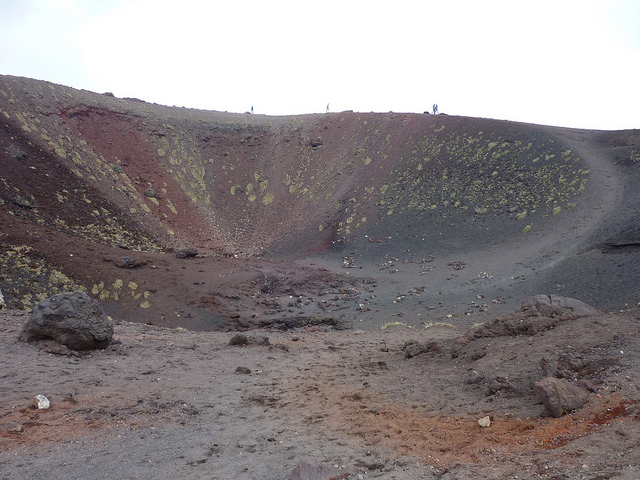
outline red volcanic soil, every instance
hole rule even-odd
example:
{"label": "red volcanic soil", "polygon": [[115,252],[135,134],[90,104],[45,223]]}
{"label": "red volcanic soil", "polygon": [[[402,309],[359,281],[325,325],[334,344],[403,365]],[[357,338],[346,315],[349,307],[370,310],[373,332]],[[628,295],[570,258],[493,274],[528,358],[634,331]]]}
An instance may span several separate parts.
{"label": "red volcanic soil", "polygon": [[[639,175],[640,131],[601,132],[443,115],[341,113],[278,117],[171,108],[4,75],[0,79],[0,285],[9,310],[2,313],[0,355],[6,368],[0,377],[5,402],[0,411],[0,466],[7,479],[47,474],[56,478],[286,478],[304,460],[336,465],[343,478],[638,478],[638,279],[640,275]],[[117,344],[88,356],[66,357],[16,342],[18,330],[37,301],[56,292],[80,289],[99,300],[116,323]],[[576,297],[607,313],[593,317],[552,319],[554,327],[531,335],[475,339],[458,355],[450,347],[472,326],[505,315],[517,325],[522,299],[541,293]],[[547,418],[531,387],[544,376],[540,361],[563,362],[581,366],[570,380],[583,382],[592,391],[588,406],[558,419]],[[268,336],[271,345],[227,346],[233,332]],[[436,342],[438,349],[405,359],[405,343]],[[31,410],[31,398],[41,392],[53,398],[50,411]],[[494,420],[490,429],[479,428],[476,420],[487,414]],[[466,383],[472,369],[483,374],[481,383]]]}

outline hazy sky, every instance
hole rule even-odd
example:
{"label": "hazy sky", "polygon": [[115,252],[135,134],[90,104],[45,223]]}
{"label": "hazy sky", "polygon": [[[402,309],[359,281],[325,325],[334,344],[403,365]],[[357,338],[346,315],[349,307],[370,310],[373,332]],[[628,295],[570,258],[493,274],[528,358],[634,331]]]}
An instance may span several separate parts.
{"label": "hazy sky", "polygon": [[438,103],[440,112],[573,127],[608,129],[640,128],[640,0],[458,0],[325,0],[321,1],[287,0],[0,0],[0,73],[30,77],[101,93],[108,91],[120,97],[135,97],[155,103],[243,113],[253,107],[256,114],[293,114],[332,111],[423,112]]}

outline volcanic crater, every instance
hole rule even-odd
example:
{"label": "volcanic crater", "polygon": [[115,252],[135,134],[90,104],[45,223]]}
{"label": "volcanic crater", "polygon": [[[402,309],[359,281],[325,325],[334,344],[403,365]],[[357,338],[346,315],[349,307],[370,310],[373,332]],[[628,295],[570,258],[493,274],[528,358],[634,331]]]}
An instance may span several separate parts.
{"label": "volcanic crater", "polygon": [[[525,474],[520,478],[610,478],[637,470],[638,399],[638,279],[640,275],[640,189],[640,130],[593,131],[439,114],[341,112],[277,117],[168,107],[19,77],[0,76],[0,286],[10,313],[2,313],[2,354],[8,370],[0,379],[11,392],[1,418],[28,426],[22,434],[0,432],[3,450],[32,456],[26,467],[3,455],[2,465],[15,473],[42,473],[50,457],[29,450],[75,438],[87,449],[97,431],[127,432],[123,449],[108,432],[100,447],[127,459],[126,449],[144,451],[154,462],[144,473],[132,458],[125,462],[132,479],[152,471],[154,478],[203,478],[208,460],[219,458],[219,478],[286,478],[299,459],[334,463],[343,474],[369,478],[473,478]],[[55,292],[82,290],[98,300],[117,324],[118,345],[80,359],[59,358],[12,340],[30,308]],[[605,313],[583,319],[571,315],[535,333],[474,338],[456,357],[447,353],[464,332],[500,318],[521,323],[521,301],[538,293],[578,298]],[[542,377],[539,361],[579,357],[594,397],[587,408],[559,419],[545,418],[530,386]],[[238,349],[226,344],[233,333],[255,331],[268,333],[272,344]],[[41,414],[20,407],[38,387],[53,393],[53,411]],[[76,463],[71,446],[61,453],[68,461],[56,470],[62,479],[81,474],[86,466]],[[436,343],[416,358],[405,357],[406,345],[428,340]],[[480,385],[464,383],[471,369],[492,372]],[[475,417],[489,412],[495,425],[485,431],[475,425]],[[595,447],[603,440],[621,449],[616,459]],[[153,436],[153,447],[143,447],[137,432]],[[74,372],[67,381],[51,384],[61,371]],[[89,376],[108,370],[110,376],[92,384]],[[234,370],[243,361],[248,367],[246,379]],[[38,368],[28,373],[19,365],[38,362]],[[250,427],[264,420],[264,437]],[[156,423],[166,436],[148,432]],[[205,372],[219,378],[212,386]],[[84,362],[84,373],[73,362]]]}

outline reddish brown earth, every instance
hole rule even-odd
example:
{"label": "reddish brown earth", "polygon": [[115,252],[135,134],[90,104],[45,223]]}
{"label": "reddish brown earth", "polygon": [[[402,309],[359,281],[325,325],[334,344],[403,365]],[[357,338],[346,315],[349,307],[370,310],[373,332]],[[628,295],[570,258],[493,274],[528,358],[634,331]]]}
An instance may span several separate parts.
{"label": "reddish brown earth", "polygon": [[[335,465],[357,478],[638,478],[637,283],[640,272],[637,180],[640,156],[640,131],[586,131],[444,115],[338,113],[323,115],[276,117],[170,108],[4,75],[0,80],[0,287],[11,310],[2,316],[3,398],[0,421],[22,424],[22,433],[2,432],[0,464],[6,479],[30,476],[121,478],[287,478],[296,464],[306,459]],[[119,344],[81,359],[52,355],[15,340],[25,314],[41,297],[78,287],[98,299],[116,322]],[[522,299],[543,292],[576,297],[612,315],[563,322],[558,328],[531,336],[473,342],[468,354],[452,358],[447,346],[473,325],[519,309]],[[546,418],[530,387],[543,376],[539,360],[568,354],[588,356],[593,393],[587,407],[557,420]],[[279,346],[227,347],[232,331],[257,330]],[[443,341],[443,351],[405,360],[401,346],[410,339]],[[36,392],[51,395],[53,409],[40,413],[28,407]],[[471,369],[482,370],[488,379],[477,386],[464,383]],[[507,378],[515,387],[508,392],[490,392],[495,378]],[[488,413],[495,421],[490,429],[479,429],[475,420]],[[196,258],[176,258],[177,250],[197,247]],[[251,375],[235,374],[238,365],[252,369]],[[389,321],[405,324],[381,330]]]}

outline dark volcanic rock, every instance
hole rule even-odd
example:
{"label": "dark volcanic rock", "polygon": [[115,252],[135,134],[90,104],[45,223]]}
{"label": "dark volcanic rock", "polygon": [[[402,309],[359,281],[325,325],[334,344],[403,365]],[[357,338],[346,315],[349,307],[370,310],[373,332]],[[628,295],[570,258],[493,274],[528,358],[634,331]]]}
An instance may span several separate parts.
{"label": "dark volcanic rock", "polygon": [[27,157],[28,156],[27,152],[26,152],[19,147],[15,145],[10,145],[7,151],[10,157],[19,162],[23,162]]}
{"label": "dark volcanic rock", "polygon": [[483,374],[474,369],[469,374],[467,379],[465,383],[468,384],[475,384],[483,382],[485,378]]}
{"label": "dark volcanic rock", "polygon": [[131,269],[140,267],[146,265],[147,262],[144,260],[140,260],[127,256],[126,256],[114,261],[114,265],[119,268],[129,268]]}
{"label": "dark volcanic rock", "polygon": [[198,256],[198,252],[197,248],[193,247],[188,247],[183,249],[179,250],[175,253],[176,258],[190,258]]}
{"label": "dark volcanic rock", "polygon": [[144,191],[144,195],[150,198],[157,198],[157,193],[153,188],[149,187]]}
{"label": "dark volcanic rock", "polygon": [[20,341],[28,342],[51,339],[73,350],[82,350],[101,349],[105,348],[111,343],[113,335],[113,325],[111,321],[104,313],[100,304],[83,292],[76,291],[72,293],[62,293],[54,295],[47,299],[40,301],[32,311],[30,319],[24,326],[19,337]]}
{"label": "dark volcanic rock", "polygon": [[559,379],[551,377],[547,377],[542,380],[534,384],[534,392],[538,398],[543,402],[546,412],[553,417],[559,417],[565,414],[581,407],[588,401],[590,392],[586,389],[576,385],[564,379]]}
{"label": "dark volcanic rock", "polygon": [[259,345],[267,346],[270,345],[269,338],[265,336],[249,336],[242,334],[236,334],[229,341],[228,345],[233,346]]}

